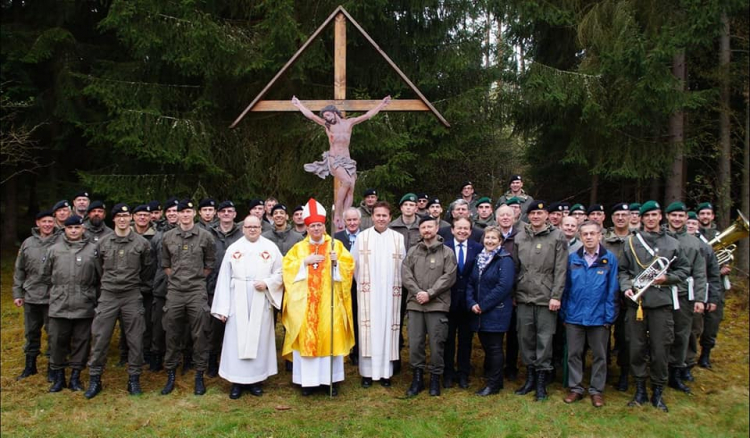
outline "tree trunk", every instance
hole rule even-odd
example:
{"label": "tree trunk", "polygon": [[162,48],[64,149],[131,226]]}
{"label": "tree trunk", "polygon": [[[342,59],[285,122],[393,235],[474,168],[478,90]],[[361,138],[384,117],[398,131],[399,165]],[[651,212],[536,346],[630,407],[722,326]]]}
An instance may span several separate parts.
{"label": "tree trunk", "polygon": [[16,176],[7,181],[3,186],[3,199],[4,207],[3,211],[2,238],[4,250],[9,245],[18,245],[17,224],[18,214],[17,191],[17,183],[18,177]]}
{"label": "tree trunk", "polygon": [[[750,212],[750,100],[746,95],[746,113],[743,158],[742,180],[741,193],[741,210],[746,217]],[[744,238],[738,244],[738,249],[736,253],[736,265],[739,270],[743,271],[746,277],[750,271],[750,239]]]}
{"label": "tree trunk", "polygon": [[[671,171],[666,180],[665,205],[683,199],[685,162],[684,155],[684,112],[680,109],[670,116],[669,127],[670,145],[671,143],[674,155],[674,160],[671,169]],[[685,49],[678,51],[673,57],[672,72],[678,81],[677,89],[679,94],[684,93],[684,85],[686,80]]]}
{"label": "tree trunk", "polygon": [[729,69],[730,57],[730,24],[727,15],[724,11],[721,17],[722,26],[721,27],[719,60],[720,78],[720,95],[719,128],[720,138],[718,171],[717,204],[717,219],[720,230],[726,228],[730,222],[731,194],[731,149],[730,126],[730,73]]}
{"label": "tree trunk", "polygon": [[649,192],[649,197],[647,200],[641,201],[641,203],[645,202],[648,200],[652,200],[659,201],[660,185],[660,178],[653,178],[651,181]]}

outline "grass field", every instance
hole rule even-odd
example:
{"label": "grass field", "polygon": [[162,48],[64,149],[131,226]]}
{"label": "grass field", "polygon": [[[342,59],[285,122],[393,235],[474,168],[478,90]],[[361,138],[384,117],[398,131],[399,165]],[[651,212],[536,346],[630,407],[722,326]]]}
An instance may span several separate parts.
{"label": "grass field", "polygon": [[[413,399],[405,399],[404,394],[410,380],[409,372],[396,377],[392,388],[386,389],[376,385],[368,389],[360,388],[357,370],[348,363],[340,396],[332,400],[322,394],[302,397],[286,371],[268,379],[263,397],[257,398],[246,394],[239,400],[228,400],[229,384],[219,378],[207,379],[208,393],[200,398],[192,394],[192,374],[178,377],[178,388],[169,396],[159,395],[166,376],[145,371],[142,377],[143,396],[131,397],[126,394],[126,369],[110,366],[103,376],[104,391],[91,401],[66,389],[60,393],[50,395],[44,373],[47,359],[40,358],[40,374],[21,381],[14,380],[23,368],[23,318],[21,309],[13,307],[11,291],[14,253],[4,253],[2,259],[1,313],[2,317],[1,432],[3,437],[120,437],[143,436],[176,437],[313,436],[496,437],[502,436],[533,437],[581,436],[674,437],[746,437],[750,434],[748,392],[748,283],[738,286],[729,298],[721,335],[713,355],[714,371],[695,368],[694,396],[687,396],[668,389],[664,395],[671,412],[665,414],[651,407],[627,408],[632,392],[620,393],[608,385],[605,396],[607,405],[600,409],[593,408],[587,398],[574,405],[563,404],[564,390],[558,381],[550,386],[550,400],[535,403],[531,396],[517,397],[511,391],[522,382],[506,382],[506,388],[497,396],[485,398],[474,396],[481,379],[473,375],[470,390],[450,389],[437,399],[424,393]],[[110,350],[109,364],[117,362],[116,334]],[[478,369],[481,362],[481,348],[476,344],[473,363]],[[89,379],[84,371],[84,384]]]}

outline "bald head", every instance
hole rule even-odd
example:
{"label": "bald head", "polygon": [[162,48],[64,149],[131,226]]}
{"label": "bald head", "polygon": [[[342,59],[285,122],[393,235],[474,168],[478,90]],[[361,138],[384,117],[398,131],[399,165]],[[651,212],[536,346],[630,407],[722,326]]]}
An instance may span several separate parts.
{"label": "bald head", "polygon": [[261,219],[254,215],[247,215],[243,222],[243,233],[246,238],[251,242],[255,242],[259,239],[261,232]]}

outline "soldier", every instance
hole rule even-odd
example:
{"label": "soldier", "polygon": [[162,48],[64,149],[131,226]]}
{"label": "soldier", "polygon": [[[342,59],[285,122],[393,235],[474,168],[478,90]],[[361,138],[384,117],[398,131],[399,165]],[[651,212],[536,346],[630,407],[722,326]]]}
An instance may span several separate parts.
{"label": "soldier", "polygon": [[151,240],[152,250],[155,257],[156,267],[152,291],[153,299],[151,316],[152,326],[151,362],[149,368],[150,371],[160,371],[162,368],[166,345],[165,341],[166,335],[163,322],[164,307],[166,303],[167,287],[167,277],[164,271],[161,267],[162,241],[165,233],[174,228],[177,224],[177,206],[179,202],[174,196],[165,202],[165,220],[158,232]]}
{"label": "soldier", "polygon": [[369,188],[363,192],[363,199],[360,204],[358,208],[361,214],[361,229],[363,230],[369,228],[373,225],[372,218],[372,214],[374,206],[378,201],[378,195],[376,190],[372,188]]}
{"label": "soldier", "polygon": [[[614,254],[620,261],[624,250],[624,244],[630,234],[629,223],[630,215],[629,204],[625,203],[616,203],[611,210],[611,218],[613,223],[613,227],[607,230],[603,238],[602,244],[606,249]],[[618,382],[615,387],[619,391],[627,391],[629,384],[628,380],[629,370],[629,363],[627,339],[625,329],[625,306],[624,297],[621,293],[618,298],[620,311],[614,325],[614,334],[615,348],[612,350],[617,351],[617,364],[620,369],[620,373]]]}
{"label": "soldier", "polygon": [[249,214],[257,217],[261,219],[262,225],[262,232],[274,229],[269,220],[266,218],[265,211],[264,200],[255,198],[251,200],[248,206]]}
{"label": "soldier", "polygon": [[[440,380],[444,370],[443,354],[448,328],[448,314],[451,302],[451,287],[456,281],[457,262],[453,251],[444,245],[442,237],[437,235],[437,219],[430,217],[421,218],[419,228],[421,240],[409,250],[402,265],[402,284],[408,292],[407,302],[410,364],[413,370],[413,379],[406,396],[415,396],[424,389],[424,372],[426,368],[431,374],[430,387],[429,392],[431,396],[440,396]],[[425,366],[425,339],[429,338],[430,354],[430,366]]]}
{"label": "soldier", "polygon": [[570,210],[570,215],[574,217],[577,222],[577,226],[579,226],[586,220],[587,216],[587,211],[586,207],[581,204],[574,204]]}
{"label": "soldier", "polygon": [[263,232],[261,236],[270,240],[277,246],[283,256],[298,242],[304,239],[302,235],[293,230],[288,221],[287,206],[278,203],[272,207],[272,213],[273,229]]}
{"label": "soldier", "polygon": [[53,207],[52,211],[55,221],[55,226],[56,230],[63,230],[65,227],[64,222],[70,217],[71,213],[70,204],[65,200],[58,201]]}
{"label": "soldier", "polygon": [[300,234],[304,237],[307,236],[307,231],[303,216],[303,205],[299,205],[293,210],[292,219],[293,230]]}
{"label": "soldier", "polygon": [[[149,204],[143,204],[136,206],[133,210],[133,222],[131,226],[132,230],[149,242],[149,246],[154,262],[146,276],[146,280],[141,286],[141,292],[143,299],[143,303],[145,323],[145,328],[143,338],[144,361],[149,364],[152,362],[151,356],[153,325],[152,319],[153,303],[153,282],[157,267],[155,260],[156,259],[151,242],[157,233],[156,229],[150,220],[152,211]],[[120,346],[122,350],[127,348],[127,344],[125,336],[121,336]]]}
{"label": "soldier", "polygon": [[76,194],[73,199],[73,209],[75,214],[81,217],[85,218],[88,212],[90,203],[90,194],[86,191],[81,191]]}
{"label": "soldier", "polygon": [[127,392],[131,395],[138,395],[142,393],[139,379],[143,362],[143,334],[145,330],[145,311],[141,290],[143,284],[148,282],[152,272],[153,261],[150,243],[131,229],[130,224],[132,216],[126,204],[120,203],[113,207],[112,212],[115,228],[113,233],[106,236],[99,242],[98,260],[102,270],[101,285],[101,292],[91,328],[93,344],[89,366],[89,387],[84,396],[88,399],[95,397],[102,389],[101,377],[116,321],[120,320],[121,336],[126,337],[129,352]]}
{"label": "soldier", "polygon": [[549,205],[549,216],[548,220],[550,224],[554,227],[559,229],[561,227],[561,223],[564,216],[564,206],[560,203],[556,202]]}
{"label": "soldier", "polygon": [[429,214],[427,209],[427,205],[429,201],[429,196],[425,193],[417,193],[417,210],[416,214],[420,216],[424,216]]}
{"label": "soldier", "polygon": [[199,218],[198,225],[207,231],[216,224],[216,201],[211,198],[205,198],[200,201],[198,211]]}
{"label": "soldier", "polygon": [[272,216],[273,212],[273,207],[280,202],[273,196],[268,196],[264,202],[264,215],[263,220],[269,224],[273,224]]}
{"label": "soldier", "polygon": [[526,221],[526,216],[525,211],[528,205],[530,205],[535,200],[522,189],[524,184],[521,175],[512,175],[509,181],[509,190],[499,198],[497,203],[496,208],[504,204],[511,205],[507,202],[512,198],[516,198],[523,214],[522,220]]}
{"label": "soldier", "polygon": [[147,204],[151,215],[151,220],[155,225],[158,230],[158,226],[163,220],[163,211],[162,204],[157,200],[152,200]]}
{"label": "soldier", "polygon": [[[25,359],[25,365],[24,369],[17,379],[18,380],[37,374],[37,358],[41,351],[41,336],[42,326],[47,331],[49,340],[49,324],[48,319],[49,297],[49,290],[43,276],[43,267],[47,251],[58,239],[59,235],[55,234],[54,219],[50,210],[41,212],[36,215],[36,226],[31,231],[32,235],[23,242],[19,250],[15,265],[13,290],[14,306],[24,308],[24,331],[26,342],[24,347]],[[50,369],[48,364],[48,379]]]}
{"label": "soldier", "polygon": [[523,226],[523,223],[528,219],[521,220],[521,217],[526,215],[522,211],[519,198],[515,197],[511,197],[506,201],[504,205],[507,205],[513,209],[514,213],[514,223],[523,222],[519,226]]}
{"label": "soldier", "polygon": [[85,227],[85,237],[95,243],[97,243],[104,237],[114,231],[103,222],[106,216],[105,205],[100,201],[95,201],[90,204],[88,211],[88,217],[84,223]]}
{"label": "soldier", "polygon": [[65,375],[65,368],[68,364],[72,370],[69,388],[74,391],[84,390],[80,380],[80,374],[85,365],[89,351],[91,332],[91,323],[94,316],[99,281],[101,270],[97,260],[97,245],[83,237],[83,219],[78,216],[70,216],[65,222],[64,236],[48,250],[44,266],[44,277],[50,286],[49,329],[51,353],[51,368],[54,380],[49,392],[59,392],[66,386]]}
{"label": "soldier", "polygon": [[205,325],[210,312],[207,299],[206,278],[215,265],[215,244],[210,233],[194,225],[195,210],[192,202],[183,200],[178,205],[179,226],[165,233],[162,244],[161,265],[167,276],[168,288],[164,319],[164,325],[166,333],[166,352],[165,363],[168,379],[161,393],[165,395],[173,392],[175,381],[175,370],[178,364],[178,352],[182,346],[183,325],[187,320],[193,343],[193,362],[196,370],[194,395],[202,395],[206,392],[203,375],[206,368],[207,356]]}
{"label": "soldier", "polygon": [[[643,230],[636,230],[626,241],[619,267],[620,290],[624,291],[627,307],[625,321],[629,344],[630,370],[635,380],[636,390],[634,397],[628,406],[639,406],[648,402],[648,394],[646,388],[647,366],[649,368],[653,394],[650,400],[653,406],[667,413],[668,409],[663,400],[663,387],[667,383],[669,350],[674,340],[673,306],[677,300],[668,286],[679,284],[687,279],[689,268],[677,240],[667,235],[660,227],[662,217],[660,205],[654,201],[648,201],[641,206],[640,213],[643,224]],[[633,290],[633,285],[636,278],[652,264],[656,257],[664,257],[668,260],[673,260],[666,272],[654,278],[652,284],[641,297],[637,305],[631,299],[637,291]],[[643,351],[649,351],[648,362]]]}
{"label": "soldier", "polygon": [[606,218],[605,208],[600,204],[591,204],[586,211],[589,221],[597,223],[603,227],[604,222]]}
{"label": "soldier", "polygon": [[[216,284],[222,262],[227,249],[232,244],[241,238],[243,234],[241,226],[235,223],[236,215],[236,208],[233,202],[227,200],[219,204],[217,208],[218,222],[209,229],[215,241],[216,264],[208,277],[207,288],[209,306],[213,306]],[[215,318],[210,318],[208,322],[208,365],[206,375],[211,378],[216,377],[219,371],[218,359],[221,354],[225,326],[221,321]]]}
{"label": "soldier", "polygon": [[629,205],[630,217],[630,222],[629,220],[630,229],[632,230],[641,228],[641,218],[640,211],[641,203],[632,203]]}
{"label": "soldier", "polygon": [[401,216],[390,223],[389,228],[400,233],[404,238],[404,243],[407,250],[418,243],[420,238],[418,220],[416,213],[416,204],[417,198],[414,193],[407,193],[400,199],[399,206],[401,212]]}
{"label": "soldier", "polygon": [[568,247],[564,234],[547,223],[548,214],[544,201],[535,200],[527,209],[529,224],[519,231],[515,238],[515,242],[519,267],[515,295],[519,343],[522,358],[527,367],[527,376],[525,384],[514,393],[524,395],[535,389],[535,400],[539,401],[547,398],[546,386],[548,375],[552,370],[552,340],[556,330],[557,321],[567,272]]}
{"label": "soldier", "polygon": [[491,201],[489,197],[483,197],[478,199],[476,204],[477,212],[477,219],[474,223],[474,225],[482,230],[488,226],[495,226],[497,225],[492,207]]}

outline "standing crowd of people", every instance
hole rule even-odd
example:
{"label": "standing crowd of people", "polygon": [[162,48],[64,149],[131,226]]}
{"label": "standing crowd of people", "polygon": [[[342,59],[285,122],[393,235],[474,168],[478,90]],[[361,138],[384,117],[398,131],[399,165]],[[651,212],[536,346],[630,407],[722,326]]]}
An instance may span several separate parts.
{"label": "standing crowd of people", "polygon": [[[650,403],[665,412],[664,386],[689,394],[693,365],[711,368],[710,356],[721,322],[730,265],[720,266],[710,242],[717,235],[712,204],[702,203],[691,212],[684,203],[618,203],[610,208],[535,200],[523,190],[523,177],[516,175],[509,180],[509,190],[493,205],[491,198],[476,196],[471,181],[462,185],[459,197],[446,205],[424,193],[406,193],[395,206],[379,199],[377,189],[365,190],[361,204],[343,211],[344,230],[326,233],[326,209],[313,199],[291,211],[272,197],[250,201],[245,218],[232,201],[177,199],[132,206],[120,203],[109,209],[114,228],[105,225],[106,206],[83,192],[38,214],[31,236],[23,242],[16,259],[13,292],[15,306],[23,307],[26,342],[22,379],[37,373],[37,359],[42,351],[42,329],[47,330],[50,393],[69,388],[91,399],[103,390],[101,378],[116,323],[120,325],[120,365],[127,365],[129,394],[141,394],[140,375],[145,363],[151,372],[165,371],[164,396],[174,391],[178,368],[195,370],[194,394],[206,393],[205,378],[220,376],[232,383],[229,397],[263,394],[263,382],[278,372],[277,350],[304,396],[322,389],[335,396],[344,377],[345,356],[358,368],[363,389],[377,384],[391,388],[393,375],[402,371],[401,350],[407,345],[412,380],[405,394],[412,397],[427,389],[432,397],[449,387],[470,388],[470,376],[482,376],[477,395],[490,397],[519,376],[519,361],[525,368],[525,381],[514,393],[547,399],[547,385],[559,376],[568,392],[562,400],[572,404],[588,394],[593,405],[601,408],[610,369],[617,369],[616,390],[627,391],[634,382],[633,406]],[[472,365],[472,343],[476,332],[484,353],[484,363]],[[279,318],[284,331],[283,345],[277,348],[274,332]],[[589,383],[582,381],[588,351],[592,358]],[[90,381],[86,388],[80,378],[87,364]],[[613,226],[604,227],[608,215]]]}

